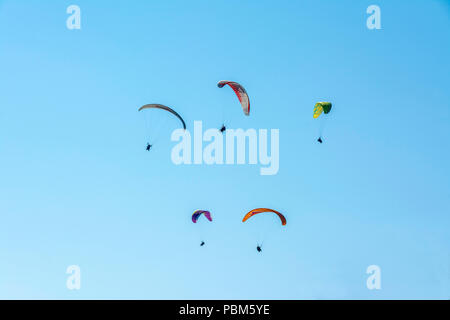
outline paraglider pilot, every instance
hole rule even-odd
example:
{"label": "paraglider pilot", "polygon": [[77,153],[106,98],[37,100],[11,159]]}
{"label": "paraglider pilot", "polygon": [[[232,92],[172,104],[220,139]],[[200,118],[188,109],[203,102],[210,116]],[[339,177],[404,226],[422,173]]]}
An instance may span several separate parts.
{"label": "paraglider pilot", "polygon": [[205,244],[205,242],[203,240],[200,245],[200,246],[204,246]]}
{"label": "paraglider pilot", "polygon": [[222,125],[221,129],[220,130],[221,133],[223,133],[226,129],[225,125]]}
{"label": "paraglider pilot", "polygon": [[149,151],[150,151],[150,150],[152,147],[152,145],[148,143],[147,142],[146,150]]}
{"label": "paraglider pilot", "polygon": [[260,251],[261,253],[262,249],[260,245],[257,245],[257,248],[256,248],[259,253]]}
{"label": "paraglider pilot", "polygon": [[320,136],[317,141],[320,143],[322,143],[323,142]]}

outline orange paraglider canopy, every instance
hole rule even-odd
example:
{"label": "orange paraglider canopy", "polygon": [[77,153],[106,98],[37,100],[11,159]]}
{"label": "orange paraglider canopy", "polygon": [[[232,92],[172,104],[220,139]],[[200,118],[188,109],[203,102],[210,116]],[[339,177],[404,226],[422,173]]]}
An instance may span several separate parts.
{"label": "orange paraglider canopy", "polygon": [[275,210],[267,208],[257,208],[248,212],[244,217],[242,221],[243,222],[244,222],[253,216],[260,213],[267,212],[271,212],[277,214],[279,217],[283,226],[286,225],[286,218],[279,212]]}

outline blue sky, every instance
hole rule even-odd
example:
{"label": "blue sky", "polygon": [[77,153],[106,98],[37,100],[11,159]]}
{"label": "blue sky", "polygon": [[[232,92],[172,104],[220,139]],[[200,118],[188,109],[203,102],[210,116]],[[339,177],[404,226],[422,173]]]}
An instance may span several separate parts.
{"label": "blue sky", "polygon": [[[447,1],[139,1],[6,1],[0,3],[0,298],[120,299],[449,299],[450,295],[450,187],[450,90],[450,6]],[[171,161],[170,127],[152,152],[143,150],[148,139],[142,115],[136,109],[145,103],[164,103],[177,109],[190,128],[195,120],[202,120],[204,127],[218,127],[222,108],[230,105],[230,128],[280,129],[280,170],[276,176],[260,176],[258,166],[175,166]],[[271,207],[284,213],[289,221],[285,228],[274,228],[260,255],[255,251],[258,223],[241,223],[244,214],[255,207]],[[248,91],[252,104],[250,117],[244,116],[230,88],[217,89],[216,82],[223,79],[239,81]],[[316,101],[333,101],[322,146],[316,142],[318,125],[311,115]],[[199,248],[199,232],[189,217],[195,209],[210,209],[215,222],[204,226],[207,245]],[[372,263],[381,267],[382,290],[367,290],[365,269]],[[81,30],[66,29],[66,8],[73,3],[81,7]],[[81,266],[81,290],[66,289],[66,269],[70,265]],[[368,30],[366,8],[373,3],[380,6],[382,30]],[[271,216],[260,219],[269,225],[278,223]]]}

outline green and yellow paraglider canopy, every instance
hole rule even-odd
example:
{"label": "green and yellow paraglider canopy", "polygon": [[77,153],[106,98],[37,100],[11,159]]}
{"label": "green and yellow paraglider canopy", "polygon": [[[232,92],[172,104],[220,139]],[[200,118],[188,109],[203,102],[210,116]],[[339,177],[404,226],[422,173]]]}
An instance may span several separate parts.
{"label": "green and yellow paraglider canopy", "polygon": [[330,111],[332,107],[332,103],[330,102],[319,102],[315,104],[313,114],[313,118],[318,118],[322,113],[328,114]]}

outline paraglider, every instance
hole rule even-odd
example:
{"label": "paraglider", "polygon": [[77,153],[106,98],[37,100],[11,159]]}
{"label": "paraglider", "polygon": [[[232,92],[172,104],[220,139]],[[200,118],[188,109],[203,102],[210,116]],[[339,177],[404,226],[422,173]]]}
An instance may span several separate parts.
{"label": "paraglider", "polygon": [[286,219],[283,214],[275,210],[267,208],[257,208],[248,212],[244,217],[242,221],[243,222],[247,221],[248,219],[257,214],[267,212],[273,213],[277,214],[281,221],[282,226],[285,226],[287,222]]}
{"label": "paraglider", "polygon": [[[205,218],[211,222],[212,222],[212,217],[210,212],[205,210],[196,210],[192,215],[192,221],[193,223],[197,223],[199,219],[202,215],[206,217]],[[200,244],[200,246],[204,246],[205,245],[205,241],[202,240]]]}
{"label": "paraglider", "polygon": [[[325,115],[326,115],[331,111],[332,107],[332,103],[330,102],[317,102],[314,107],[313,114],[313,118],[316,119],[323,113]],[[323,126],[322,125],[320,129],[319,138],[316,140],[320,143],[322,143],[323,142],[322,137]]]}
{"label": "paraglider", "polygon": [[[236,82],[225,80],[223,80],[218,82],[217,87],[222,88],[226,85],[227,85],[232,88],[238,98],[241,105],[241,107],[243,111],[246,116],[249,116],[250,108],[250,103],[248,95],[246,91],[243,86]],[[229,113],[230,108],[227,106],[222,108],[222,113],[223,121],[225,122],[227,121],[229,117],[225,115]],[[226,130],[226,127],[224,123],[219,131],[223,134]]]}
{"label": "paraglider", "polygon": [[177,117],[181,122],[184,130],[186,130],[186,126],[185,122],[181,116],[175,111],[169,107],[166,106],[161,104],[146,104],[138,109],[138,111],[140,111],[146,109],[151,109],[153,108],[165,110],[171,113]]}
{"label": "paraglider", "polygon": [[192,219],[193,223],[197,223],[198,220],[202,214],[211,222],[212,222],[211,212],[204,210],[196,210],[192,215]]}
{"label": "paraglider", "polygon": [[[141,111],[147,109],[158,109],[167,111],[172,114],[179,119],[184,130],[186,130],[186,125],[184,119],[175,111],[171,108],[167,106],[160,104],[146,104],[138,109],[138,111]],[[151,150],[153,144],[147,143],[146,150],[149,151]]]}
{"label": "paraglider", "polygon": [[[285,216],[279,212],[275,210],[267,208],[257,208],[248,212],[244,217],[242,221],[242,222],[246,222],[249,219],[255,215],[262,213],[274,213],[279,217],[282,226],[285,226],[287,222]],[[256,248],[257,252],[262,252],[262,242],[258,242]]]}
{"label": "paraglider", "polygon": [[217,86],[220,88],[224,87],[225,85],[229,85],[233,90],[237,96],[241,104],[243,111],[246,116],[248,116],[250,111],[250,103],[248,95],[246,91],[243,86],[236,82],[224,80],[218,82]]}

